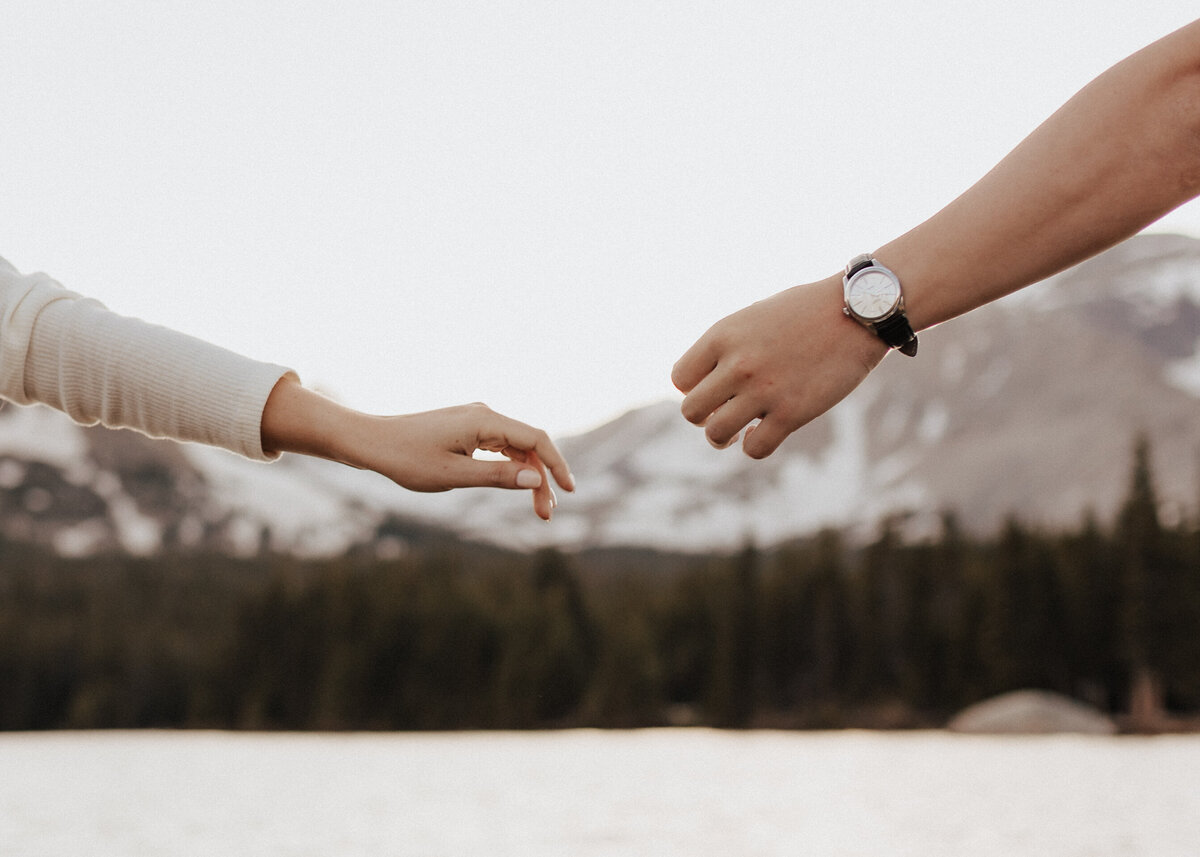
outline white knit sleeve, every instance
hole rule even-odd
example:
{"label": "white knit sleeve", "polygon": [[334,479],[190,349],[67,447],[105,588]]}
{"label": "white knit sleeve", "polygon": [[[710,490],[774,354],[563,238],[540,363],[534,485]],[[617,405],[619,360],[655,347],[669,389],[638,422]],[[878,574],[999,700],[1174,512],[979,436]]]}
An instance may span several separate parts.
{"label": "white knit sleeve", "polygon": [[270,460],[261,444],[261,416],[274,385],[291,371],[284,367],[255,361],[187,335],[108,311],[102,304],[69,291],[44,274],[22,276],[0,258],[0,396],[20,404],[40,402],[62,410],[77,422],[135,429],[150,436],[219,446],[253,459]]}

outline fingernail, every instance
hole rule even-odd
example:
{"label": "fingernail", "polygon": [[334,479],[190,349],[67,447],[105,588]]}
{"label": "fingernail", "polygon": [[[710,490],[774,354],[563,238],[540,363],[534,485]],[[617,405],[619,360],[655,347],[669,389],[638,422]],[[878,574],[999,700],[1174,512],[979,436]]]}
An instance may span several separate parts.
{"label": "fingernail", "polygon": [[517,476],[516,481],[517,486],[521,488],[538,488],[542,483],[542,476],[535,470],[524,469],[520,471]]}
{"label": "fingernail", "polygon": [[574,474],[568,471],[567,478],[568,486],[568,490],[574,492],[577,486],[576,480]]}

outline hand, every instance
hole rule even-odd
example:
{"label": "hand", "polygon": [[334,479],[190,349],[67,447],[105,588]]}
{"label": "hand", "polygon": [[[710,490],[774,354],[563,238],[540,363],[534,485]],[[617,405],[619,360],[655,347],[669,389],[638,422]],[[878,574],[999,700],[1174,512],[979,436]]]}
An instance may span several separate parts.
{"label": "hand", "polygon": [[[550,483],[550,476],[567,491],[574,491],[574,480],[564,459],[545,432],[502,415],[479,403],[408,415],[376,416],[356,412],[301,386],[293,375],[280,380],[268,399],[262,418],[262,444],[266,453],[293,452],[326,458],[362,469],[371,469],[414,491],[435,492],[463,487],[482,486],[532,490],[535,513],[549,521],[557,501]],[[483,460],[472,457],[477,450],[501,453],[509,460]]]}
{"label": "hand", "polygon": [[843,313],[841,276],[785,290],[723,319],[709,329],[675,365],[671,381],[686,394],[680,410],[688,421],[704,427],[708,440],[719,449],[733,444],[744,427],[743,451],[754,459],[769,456],[789,434],[837,404],[868,375],[888,351],[885,343]]}
{"label": "hand", "polygon": [[[532,490],[535,513],[549,521],[558,502],[550,483],[550,475],[565,490],[574,491],[574,480],[563,457],[545,432],[498,413],[479,403],[408,415],[389,417],[369,417],[359,445],[362,465],[381,473],[404,487],[414,491],[435,492],[464,487],[494,487]],[[509,460],[483,460],[472,457],[476,450],[500,453]]]}

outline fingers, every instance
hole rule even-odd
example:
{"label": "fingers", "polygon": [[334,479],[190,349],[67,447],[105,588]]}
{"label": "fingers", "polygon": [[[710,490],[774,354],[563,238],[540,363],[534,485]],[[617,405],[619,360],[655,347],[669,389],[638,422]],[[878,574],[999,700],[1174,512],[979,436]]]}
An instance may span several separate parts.
{"label": "fingers", "polygon": [[675,364],[671,373],[671,380],[675,387],[685,394],[691,393],[694,388],[713,371],[717,364],[717,351],[711,344],[711,337],[707,334],[691,347]]}
{"label": "fingers", "polygon": [[685,396],[680,409],[685,419],[696,425],[705,425],[712,414],[728,401],[735,393],[734,384],[727,380],[724,373],[719,368],[715,368]]}
{"label": "fingers", "polygon": [[723,449],[735,442],[743,429],[762,415],[761,407],[754,404],[752,399],[746,396],[736,396],[723,404],[709,415],[708,419],[704,422],[706,439],[716,448]]}
{"label": "fingers", "polygon": [[[695,425],[708,426],[722,414],[720,430],[706,432],[711,442],[718,444],[725,443],[751,420],[758,416],[752,403],[759,398],[758,392],[764,374],[759,359],[747,353],[747,349],[726,347],[723,351],[715,346],[716,336],[711,329],[676,365],[671,378],[686,395],[680,408],[684,418]],[[742,400],[730,409],[730,403],[738,399]]]}
{"label": "fingers", "polygon": [[743,452],[748,456],[754,459],[763,459],[774,453],[786,438],[799,427],[777,416],[773,418],[769,416],[761,421],[747,428],[742,443]]}
{"label": "fingers", "polygon": [[557,499],[549,482],[544,465],[532,452],[520,460],[501,461],[497,460],[482,460],[464,456],[455,456],[444,475],[446,485],[451,488],[484,487],[532,491],[534,511],[543,519],[549,521],[557,504]]}
{"label": "fingers", "polygon": [[540,430],[534,430],[536,439],[534,444],[528,449],[553,476],[555,481],[565,490],[571,492],[575,491],[575,480],[565,459],[546,433]]}
{"label": "fingers", "polygon": [[522,463],[527,465],[519,470],[517,478],[517,488],[533,489],[533,507],[538,516],[547,521],[551,520],[553,509],[557,507],[558,501],[550,482],[545,465],[534,450],[524,450],[510,446],[502,450],[503,454],[509,457],[513,462]]}
{"label": "fingers", "polygon": [[546,475],[545,467],[536,453],[531,451],[528,456],[526,463],[535,466],[541,472],[541,484],[533,489],[533,507],[536,514],[544,520],[549,521],[552,517],[553,510],[557,505],[557,499]]}
{"label": "fingers", "polygon": [[530,453],[536,456],[543,473],[548,469],[553,478],[566,491],[575,491],[575,481],[566,461],[546,432],[488,409],[488,418],[478,432],[478,448],[502,453],[515,460],[524,460],[510,452]]}
{"label": "fingers", "polygon": [[705,434],[710,444],[719,449],[724,449],[736,441],[740,432],[750,423],[763,415],[764,405],[759,390],[760,380],[748,360],[729,357],[711,369],[708,374],[691,389],[681,404],[681,414],[691,423],[705,427]]}
{"label": "fingers", "polygon": [[544,431],[492,411],[480,405],[483,417],[477,433],[477,448],[500,452],[511,460],[511,466],[516,469],[513,486],[503,485],[499,486],[532,489],[534,512],[544,520],[550,521],[557,501],[551,482],[551,478],[567,491],[575,491],[575,481],[564,457]]}
{"label": "fingers", "polygon": [[435,491],[469,487],[486,487],[517,490],[539,489],[545,483],[544,470],[523,461],[488,459],[478,459],[463,455],[456,455],[448,458]]}

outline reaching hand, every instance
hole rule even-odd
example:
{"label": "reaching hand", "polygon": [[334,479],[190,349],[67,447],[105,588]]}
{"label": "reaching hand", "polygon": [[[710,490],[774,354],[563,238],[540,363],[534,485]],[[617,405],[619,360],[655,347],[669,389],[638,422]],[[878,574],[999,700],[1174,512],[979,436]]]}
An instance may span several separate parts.
{"label": "reaching hand", "polygon": [[[280,380],[268,400],[262,421],[263,449],[269,453],[288,451],[331,459],[362,469],[371,469],[414,491],[435,492],[474,486],[532,490],[535,513],[549,521],[557,501],[550,483],[550,474],[563,489],[573,492],[575,484],[566,462],[545,432],[502,415],[479,403],[408,415],[376,416],[354,411],[302,387],[293,375]],[[498,452],[509,460],[486,460],[473,458],[476,451]]]}
{"label": "reaching hand", "polygon": [[685,395],[681,410],[686,420],[704,427],[707,439],[721,449],[735,442],[744,427],[743,451],[754,459],[769,456],[789,434],[837,404],[866,377],[885,355],[888,347],[873,334],[843,314],[840,276],[815,283],[791,288],[730,315],[713,326],[676,362],[671,380]]}
{"label": "reaching hand", "polygon": [[[476,403],[403,416],[368,418],[360,447],[366,465],[412,491],[436,492],[465,487],[494,487],[532,490],[535,513],[549,521],[557,501],[550,483],[550,474],[564,490],[574,491],[574,482],[565,460],[545,432],[490,410],[486,405]],[[478,450],[503,454],[508,461],[476,459],[472,456]]]}

